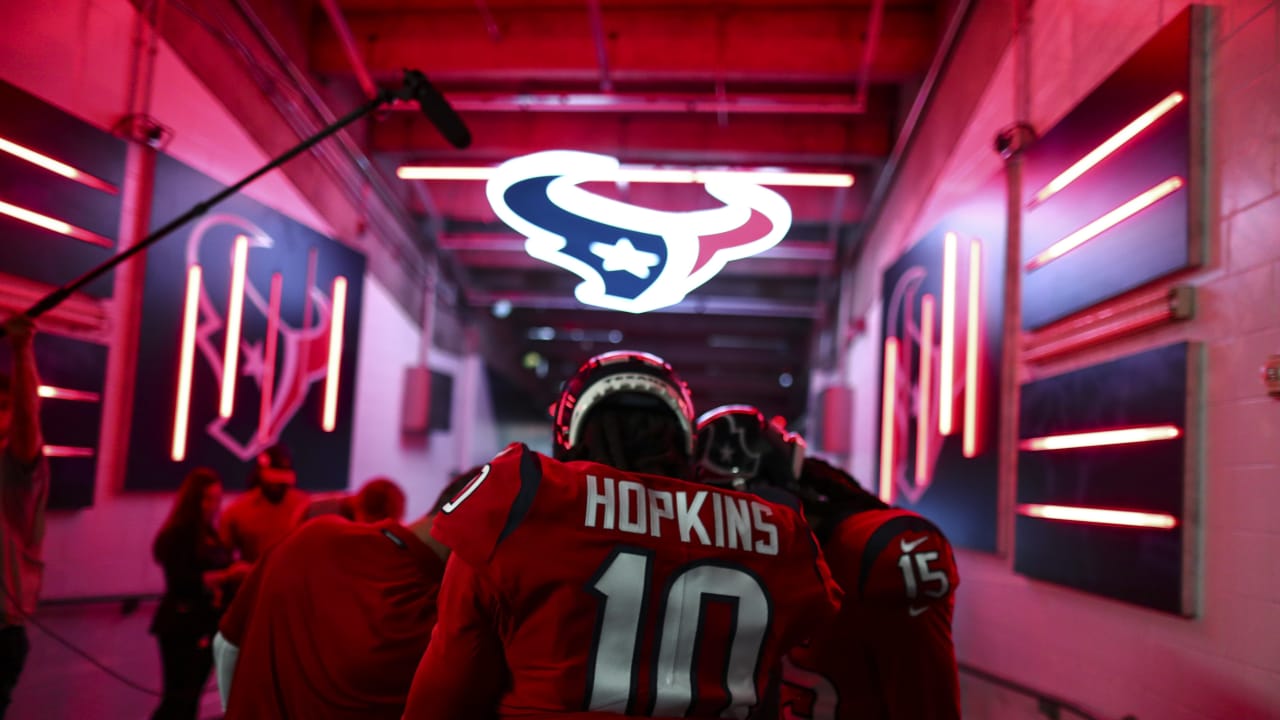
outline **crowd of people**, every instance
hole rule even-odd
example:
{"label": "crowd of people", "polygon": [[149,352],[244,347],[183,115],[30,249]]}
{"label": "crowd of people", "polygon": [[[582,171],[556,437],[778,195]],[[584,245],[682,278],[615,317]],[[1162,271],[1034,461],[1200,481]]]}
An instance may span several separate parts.
{"label": "crowd of people", "polygon": [[[669,717],[838,720],[958,718],[961,709],[950,623],[959,579],[950,545],[935,525],[912,511],[887,506],[841,469],[806,454],[804,439],[750,405],[724,406],[696,416],[692,393],[670,365],[650,354],[623,350],[592,357],[566,382],[552,411],[550,457],[514,443],[486,464],[454,476],[429,513],[404,525],[405,494],[393,480],[375,477],[350,497],[314,500],[299,488],[288,448],[278,445],[260,454],[249,473],[249,488],[222,511],[222,479],[206,467],[188,472],[151,547],[166,586],[150,627],[163,661],[163,697],[152,718],[195,718],[212,673],[228,719],[353,718],[421,719]],[[48,474],[41,452],[30,322],[18,317],[5,324],[14,358],[10,377],[0,377],[0,551],[4,555],[0,669],[0,718],[28,650],[23,621],[34,611]]]}

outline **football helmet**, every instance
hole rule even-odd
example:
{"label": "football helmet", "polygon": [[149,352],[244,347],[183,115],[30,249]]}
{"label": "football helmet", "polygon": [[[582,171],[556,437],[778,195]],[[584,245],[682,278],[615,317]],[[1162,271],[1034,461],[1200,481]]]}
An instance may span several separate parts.
{"label": "football helmet", "polygon": [[786,429],[784,419],[779,416],[768,422],[761,411],[751,405],[725,405],[706,412],[697,421],[697,440],[698,480],[712,484],[742,488],[759,480],[783,488],[797,483],[805,456],[806,444],[801,436]]}
{"label": "football helmet", "polygon": [[669,410],[677,421],[684,446],[685,457],[692,458],[695,440],[693,402],[687,385],[663,359],[652,354],[635,351],[613,351],[591,357],[566,381],[558,400],[551,408],[554,429],[553,454],[561,461],[583,438],[583,421],[592,409],[607,404],[645,408],[661,407]]}

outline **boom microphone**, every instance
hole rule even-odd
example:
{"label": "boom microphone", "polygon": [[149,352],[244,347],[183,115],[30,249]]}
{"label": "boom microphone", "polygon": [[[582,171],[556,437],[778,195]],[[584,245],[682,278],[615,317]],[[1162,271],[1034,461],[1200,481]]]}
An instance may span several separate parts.
{"label": "boom microphone", "polygon": [[405,70],[405,99],[416,100],[423,113],[451,145],[459,149],[466,149],[472,142],[472,135],[461,118],[444,97],[427,79],[423,73],[417,70]]}

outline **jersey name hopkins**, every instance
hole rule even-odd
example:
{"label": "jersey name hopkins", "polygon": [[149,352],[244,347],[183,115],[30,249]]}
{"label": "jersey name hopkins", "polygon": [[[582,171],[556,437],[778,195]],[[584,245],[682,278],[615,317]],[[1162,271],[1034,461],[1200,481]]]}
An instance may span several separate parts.
{"label": "jersey name hopkins", "polygon": [[692,491],[670,491],[650,489],[640,482],[626,480],[616,483],[614,478],[586,475],[585,526],[659,538],[676,534],[681,542],[749,551],[765,555],[778,555],[778,527],[770,520],[774,511],[763,503],[709,489]]}

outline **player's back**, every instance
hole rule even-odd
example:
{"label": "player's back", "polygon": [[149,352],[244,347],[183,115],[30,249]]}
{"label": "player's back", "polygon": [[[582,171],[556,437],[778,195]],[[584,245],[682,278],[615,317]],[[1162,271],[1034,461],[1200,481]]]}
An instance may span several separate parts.
{"label": "player's back", "polygon": [[599,711],[640,716],[691,717],[747,717],[760,700],[782,654],[835,612],[836,592],[812,536],[798,511],[745,494],[668,478],[631,474],[589,462],[561,463],[514,444],[448,506],[436,522],[435,535],[484,576],[500,597],[506,616],[498,624],[511,679],[499,708],[502,715]]}
{"label": "player's back", "polygon": [[902,718],[945,719],[959,717],[957,676],[951,632],[952,615],[959,578],[950,544],[934,524],[911,511],[893,508],[861,511],[838,520],[821,544],[835,580],[845,593],[842,609],[829,630],[792,652],[784,666],[783,717],[846,720],[870,717],[898,720]]}

